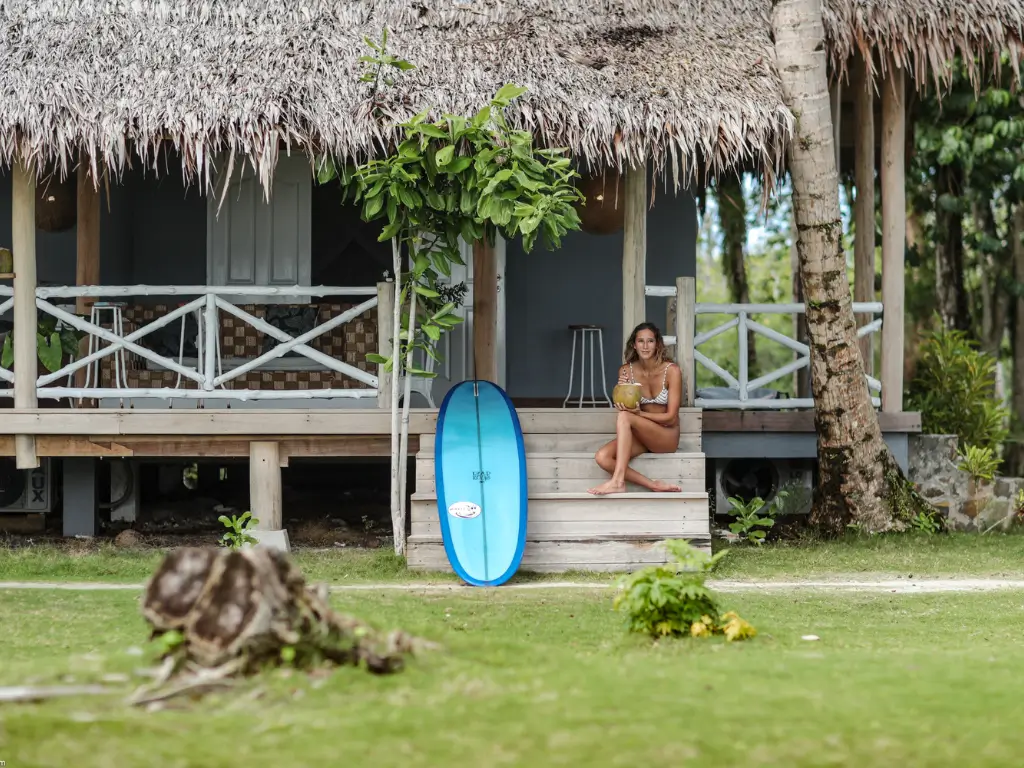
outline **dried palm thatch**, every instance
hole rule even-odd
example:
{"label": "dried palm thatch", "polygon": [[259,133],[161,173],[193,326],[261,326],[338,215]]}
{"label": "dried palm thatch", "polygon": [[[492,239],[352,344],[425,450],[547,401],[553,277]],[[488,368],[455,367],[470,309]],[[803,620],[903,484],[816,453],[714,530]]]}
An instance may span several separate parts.
{"label": "dried palm thatch", "polygon": [[[769,0],[449,0],[303,0],[201,0],[173,3],[162,0],[0,0],[0,161],[9,163],[17,151],[26,159],[56,162],[65,172],[82,150],[117,173],[136,157],[155,168],[168,145],[181,155],[187,179],[212,190],[216,172],[212,160],[222,153],[246,155],[266,188],[282,146],[310,154],[323,150],[355,160],[380,150],[393,136],[371,118],[368,86],[358,82],[358,56],[365,52],[361,38],[389,27],[393,50],[418,65],[384,101],[388,116],[399,121],[430,105],[440,112],[473,113],[506,81],[530,88],[509,112],[514,125],[533,130],[544,144],[567,147],[590,167],[623,168],[645,158],[677,183],[740,165],[759,167],[770,184],[780,167],[794,120],[784,105],[772,54]],[[827,0],[826,22],[836,62],[843,64],[851,51],[881,44],[918,70],[940,67],[948,55],[1020,44],[1020,0]]]}
{"label": "dried palm thatch", "polygon": [[[833,72],[842,74],[854,53],[871,62],[871,52],[885,52],[912,75],[917,87],[923,87],[931,79],[939,88],[951,75],[949,65],[956,56],[962,56],[976,87],[988,60],[993,71],[998,71],[1000,54],[1008,52],[1015,79],[1019,82],[1024,51],[1024,4],[1019,0],[825,0],[824,15],[826,34],[830,42],[830,63]],[[886,58],[875,55],[873,74],[884,73],[887,66]]]}

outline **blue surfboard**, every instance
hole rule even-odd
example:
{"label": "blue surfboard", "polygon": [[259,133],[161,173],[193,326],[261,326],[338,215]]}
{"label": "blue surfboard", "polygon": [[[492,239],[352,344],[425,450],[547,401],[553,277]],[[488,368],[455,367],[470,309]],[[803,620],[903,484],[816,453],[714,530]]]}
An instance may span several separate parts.
{"label": "blue surfboard", "polygon": [[506,393],[493,383],[482,381],[464,381],[449,390],[439,411],[435,440],[435,475],[439,518],[446,554],[455,573],[467,583],[478,586],[497,586],[508,580],[518,570],[524,550],[527,521],[527,482],[525,448],[518,416]]}

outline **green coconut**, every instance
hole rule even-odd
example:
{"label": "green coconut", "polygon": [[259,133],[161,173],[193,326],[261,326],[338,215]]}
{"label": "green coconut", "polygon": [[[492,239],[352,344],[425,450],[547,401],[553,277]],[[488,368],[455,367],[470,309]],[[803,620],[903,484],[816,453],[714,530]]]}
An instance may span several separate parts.
{"label": "green coconut", "polygon": [[624,383],[615,385],[612,395],[613,402],[617,405],[621,405],[626,408],[632,410],[638,407],[640,403],[641,393],[640,385],[633,383]]}

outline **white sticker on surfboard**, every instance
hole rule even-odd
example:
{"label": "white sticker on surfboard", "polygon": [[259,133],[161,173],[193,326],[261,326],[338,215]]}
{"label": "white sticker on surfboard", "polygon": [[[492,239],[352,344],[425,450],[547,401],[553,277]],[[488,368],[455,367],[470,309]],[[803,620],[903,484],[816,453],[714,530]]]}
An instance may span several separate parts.
{"label": "white sticker on surfboard", "polygon": [[471,519],[481,515],[481,507],[473,502],[463,501],[452,503],[448,508],[448,513],[453,516],[463,519]]}

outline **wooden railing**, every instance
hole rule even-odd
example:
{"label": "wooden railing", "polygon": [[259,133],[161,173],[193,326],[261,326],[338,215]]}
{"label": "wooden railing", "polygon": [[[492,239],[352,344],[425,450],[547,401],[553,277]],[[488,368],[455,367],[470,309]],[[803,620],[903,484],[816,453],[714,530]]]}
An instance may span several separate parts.
{"label": "wooden railing", "polygon": [[[676,300],[670,311],[671,325],[675,333],[664,337],[665,345],[676,347],[676,356],[682,369],[690,373],[688,382],[689,398],[684,397],[684,403],[708,409],[759,409],[764,410],[813,409],[813,398],[798,398],[758,396],[758,391],[767,385],[810,366],[810,349],[806,344],[770,328],[752,319],[752,315],[778,314],[797,315],[805,313],[805,304],[722,304],[696,303],[694,278],[680,278],[675,286],[646,286],[646,295],[665,297]],[[748,345],[750,332],[775,341],[797,354],[796,359],[751,380],[748,368]],[[736,329],[738,360],[738,375],[734,376],[719,363],[700,351],[701,344]],[[732,398],[704,398],[695,396],[693,380],[696,374],[696,363],[711,372],[737,395]],[[857,330],[858,338],[879,332],[882,327],[883,304],[873,302],[855,302],[852,309],[856,315],[879,315]],[[699,333],[695,332],[696,318],[700,315],[729,315],[729,319],[713,328]],[[880,408],[881,382],[870,375],[866,377],[873,404]]]}
{"label": "wooden railing", "polygon": [[[382,304],[391,306],[390,283],[378,286],[360,287],[145,286],[106,286],[42,287],[36,289],[36,308],[82,333],[94,343],[88,345],[90,352],[35,378],[38,399],[76,399],[127,398],[249,400],[375,398],[387,382],[381,377],[312,348],[309,343]],[[229,383],[291,352],[299,353],[323,368],[365,384],[365,388],[281,389],[227,388]],[[109,329],[59,307],[60,300],[93,299],[122,299],[130,297],[184,297],[186,302],[123,336],[117,328]],[[282,299],[303,297],[299,303],[309,302],[308,297],[367,297],[363,301],[295,337],[233,304],[230,297],[244,297],[247,303],[280,303]],[[232,315],[249,327],[279,342],[271,349],[225,370],[220,349],[220,312]],[[174,387],[129,387],[123,375],[125,353],[131,353],[155,366],[178,374]],[[139,343],[144,337],[177,321],[182,325],[177,359],[155,352]],[[109,356],[115,356],[113,387],[103,387],[89,380],[99,361]],[[185,325],[187,316],[194,316],[198,329],[195,364],[189,365],[184,359]],[[378,312],[377,337],[390,343],[392,320],[389,312]],[[0,317],[13,306],[13,289],[0,286]],[[75,374],[85,369],[87,386],[69,386]],[[13,371],[0,368],[0,381],[15,383]],[[0,397],[13,397],[14,388],[0,389]],[[184,379],[194,383],[190,388],[181,386]],[[54,385],[66,379],[68,386]]]}

